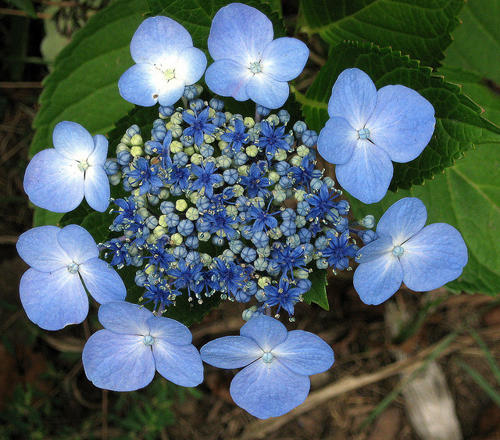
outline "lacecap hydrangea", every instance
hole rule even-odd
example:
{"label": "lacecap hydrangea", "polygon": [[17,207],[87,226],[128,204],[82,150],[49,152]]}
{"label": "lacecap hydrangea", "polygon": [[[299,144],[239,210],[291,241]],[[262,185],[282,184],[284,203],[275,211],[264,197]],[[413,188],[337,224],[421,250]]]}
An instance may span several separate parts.
{"label": "lacecap hydrangea", "polygon": [[[147,132],[132,122],[117,145],[113,145],[109,158],[106,137],[91,134],[77,123],[62,121],[54,130],[54,148],[36,154],[26,172],[24,186],[32,203],[55,212],[71,212],[85,198],[92,209],[114,213],[106,241],[97,245],[81,226],[36,228],[23,234],[18,243],[19,253],[31,267],[21,282],[21,299],[30,320],[51,331],[84,320],[88,307],[84,286],[100,304],[99,320],[104,327],[89,338],[82,355],[86,376],[99,388],[126,392],[146,386],[157,372],[180,386],[197,386],[203,379],[203,361],[220,368],[245,368],[234,377],[230,391],[235,403],[260,419],[282,415],[303,402],[309,393],[309,376],[329,369],[335,360],[331,347],[309,331],[289,330],[277,320],[284,314],[292,327],[296,307],[309,292],[316,272],[350,270],[359,262],[354,274],[354,285],[364,303],[379,304],[394,294],[402,283],[418,291],[435,288],[459,276],[467,261],[467,251],[459,232],[447,224],[426,225],[425,206],[417,199],[402,199],[385,213],[376,229],[373,215],[354,222],[341,190],[317,163],[318,155],[337,165],[337,180],[350,194],[369,204],[381,199],[392,177],[392,161],[405,162],[419,155],[430,139],[435,124],[433,106],[414,90],[396,85],[376,90],[368,75],[355,68],[343,72],[335,83],[328,108],[330,119],[319,134],[281,108],[289,96],[289,81],[300,75],[309,55],[305,44],[293,38],[275,38],[270,20],[257,9],[235,2],[216,12],[207,45],[214,62],[206,70],[207,60],[184,27],[168,17],[147,17],[133,36],[130,49],[134,62],[117,83],[123,98],[139,106],[158,106],[158,115]],[[162,315],[183,298],[194,308],[212,296],[248,304],[239,336],[229,336],[207,343],[198,353],[188,327]],[[126,302],[124,285],[118,273],[125,267],[133,268],[141,295]],[[252,115],[229,112],[220,96],[255,101],[256,109]],[[120,196],[110,200],[110,183]],[[213,95],[198,82],[205,72],[205,82]],[[438,261],[445,252],[449,266]]]}

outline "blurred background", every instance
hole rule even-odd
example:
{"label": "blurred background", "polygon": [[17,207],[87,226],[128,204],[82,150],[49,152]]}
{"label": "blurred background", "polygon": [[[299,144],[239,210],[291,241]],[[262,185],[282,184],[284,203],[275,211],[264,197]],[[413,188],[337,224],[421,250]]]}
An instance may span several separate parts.
{"label": "blurred background", "polygon": [[[331,371],[312,377],[312,391],[306,403],[282,418],[261,422],[234,405],[229,394],[229,385],[234,373],[206,366],[206,381],[194,390],[180,389],[158,376],[147,389],[132,393],[105,392],[92,386],[86,379],[81,362],[81,351],[87,336],[99,326],[93,313],[84,326],[74,326],[55,333],[42,331],[28,320],[19,302],[18,285],[20,277],[27,267],[16,254],[15,245],[18,235],[32,226],[33,212],[23,191],[22,182],[33,134],[32,123],[38,109],[38,99],[56,56],[93,15],[108,4],[108,0],[18,0],[0,3],[0,189],[0,439],[177,439],[328,439],[456,439],[487,440],[500,439],[500,301],[493,296],[474,294],[455,294],[442,289],[424,295],[403,291],[384,305],[373,307],[362,304],[353,289],[350,272],[331,280],[328,289],[330,311],[302,304],[296,306],[296,327],[317,333],[335,348],[336,362]],[[283,17],[288,33],[306,41],[311,50],[310,62],[295,88],[300,92],[307,89],[327,56],[327,48],[318,36],[301,32],[297,19],[299,8],[298,0],[267,1]],[[192,327],[196,347],[220,336],[237,333],[243,322],[240,318],[244,305],[226,302]],[[487,85],[493,93],[499,94],[500,86],[490,81]]]}

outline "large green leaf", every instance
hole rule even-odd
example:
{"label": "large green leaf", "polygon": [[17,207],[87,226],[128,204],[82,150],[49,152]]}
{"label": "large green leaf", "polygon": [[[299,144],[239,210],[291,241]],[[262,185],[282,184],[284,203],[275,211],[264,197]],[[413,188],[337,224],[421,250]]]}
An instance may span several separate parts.
{"label": "large green leaf", "polygon": [[333,84],[340,73],[346,68],[357,67],[369,74],[378,88],[390,84],[401,84],[415,89],[433,104],[436,112],[436,129],[429,144],[418,158],[406,164],[394,164],[394,175],[390,189],[408,188],[412,185],[421,184],[425,179],[429,179],[447,167],[453,165],[454,161],[479,141],[487,129],[500,134],[500,129],[480,116],[481,109],[462,93],[459,86],[445,81],[443,77],[432,73],[431,69],[420,66],[418,62],[387,48],[381,49],[374,45],[345,42],[332,49],[327,62],[318,75],[305,96],[296,93],[297,100],[301,103],[307,124],[319,131],[328,119],[327,106]]}
{"label": "large green leaf", "polygon": [[420,60],[423,64],[436,67],[444,56],[444,51],[452,41],[450,34],[458,23],[457,16],[464,4],[464,0],[301,0],[301,10],[307,25],[303,30],[312,33],[319,33],[323,39],[331,45],[336,45],[344,40],[367,41],[372,42],[383,47],[391,47]]}
{"label": "large green leaf", "polygon": [[329,311],[329,304],[326,287],[328,285],[327,280],[327,270],[314,270],[310,275],[309,279],[312,283],[311,289],[304,295],[304,301],[308,304],[314,303],[318,305],[325,310]]}

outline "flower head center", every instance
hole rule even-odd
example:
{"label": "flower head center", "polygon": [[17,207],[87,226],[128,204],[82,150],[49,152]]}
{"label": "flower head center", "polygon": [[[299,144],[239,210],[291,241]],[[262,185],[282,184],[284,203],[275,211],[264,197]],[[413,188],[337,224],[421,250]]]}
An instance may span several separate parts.
{"label": "flower head center", "polygon": [[146,346],[150,346],[153,345],[154,341],[154,337],[150,335],[145,335],[143,338],[143,342]]}
{"label": "flower head center", "polygon": [[262,72],[262,65],[260,61],[250,62],[249,70],[254,74],[256,74]]}
{"label": "flower head center", "polygon": [[370,134],[370,132],[368,128],[363,128],[359,130],[358,129],[358,133],[359,139],[361,139],[365,140],[369,138]]}
{"label": "flower head center", "polygon": [[83,172],[85,172],[89,167],[89,165],[87,161],[85,160],[78,162],[78,168]]}
{"label": "flower head center", "polygon": [[395,246],[392,251],[392,254],[396,257],[398,257],[402,256],[404,252],[404,248],[400,246]]}
{"label": "flower head center", "polygon": [[163,72],[166,80],[169,81],[175,78],[175,68],[171,69],[167,69]]}
{"label": "flower head center", "polygon": [[79,268],[79,264],[73,262],[68,265],[67,266],[67,270],[72,274],[74,274],[78,272]]}
{"label": "flower head center", "polygon": [[262,357],[263,362],[267,363],[271,363],[273,361],[274,357],[271,352],[265,352]]}

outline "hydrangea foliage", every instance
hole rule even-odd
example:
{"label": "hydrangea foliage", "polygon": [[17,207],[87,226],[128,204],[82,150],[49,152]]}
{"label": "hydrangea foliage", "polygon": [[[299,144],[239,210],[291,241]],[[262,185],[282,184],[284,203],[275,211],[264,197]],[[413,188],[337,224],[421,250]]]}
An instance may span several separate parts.
{"label": "hydrangea foliage", "polygon": [[[349,207],[335,181],[318,166],[318,154],[336,166],[336,178],[342,187],[367,204],[382,199],[392,178],[392,162],[407,162],[418,156],[428,143],[435,125],[433,106],[415,91],[397,84],[377,89],[366,73],[354,68],[342,72],[334,85],[328,108],[330,118],[319,135],[302,121],[294,121],[283,106],[289,95],[289,82],[301,74],[310,53],[305,44],[293,38],[275,38],[271,21],[257,9],[236,2],[219,9],[213,20],[207,46],[214,61],[205,72],[207,61],[184,27],[167,16],[146,18],[132,37],[130,49],[135,64],[122,74],[118,86],[122,98],[141,106],[160,105],[150,133],[132,122],[109,158],[106,138],[100,134],[93,137],[78,123],[63,121],[54,128],[54,148],[38,153],[27,167],[24,185],[32,203],[55,212],[70,212],[86,199],[91,208],[103,212],[110,202],[110,184],[116,187],[106,241],[97,245],[89,233],[79,225],[39,227],[21,234],[17,247],[21,257],[31,266],[20,281],[21,300],[29,318],[45,330],[56,330],[85,319],[89,308],[86,289],[100,305],[98,315],[103,328],[89,338],[82,354],[86,376],[99,388],[127,392],[148,386],[156,372],[177,385],[191,387],[203,382],[203,361],[219,368],[243,368],[232,380],[230,391],[235,403],[258,418],[279,417],[304,402],[310,390],[309,376],[329,369],[335,360],[331,347],[317,336],[301,329],[289,331],[278,319],[283,312],[294,323],[296,307],[302,302],[318,272],[351,270],[356,263],[354,286],[366,304],[380,304],[395,293],[403,282],[414,291],[432,290],[458,277],[467,262],[467,250],[459,232],[447,224],[426,225],[426,209],[417,198],[397,201],[381,218],[376,229],[373,215],[356,221],[349,216]],[[225,336],[203,345],[201,355],[192,343],[191,332],[182,324],[162,315],[184,298],[195,307],[213,297],[248,304],[239,336]],[[219,95],[257,103],[254,116],[228,112],[223,101],[195,83],[204,75],[209,89]],[[119,274],[124,267],[135,271],[134,283],[142,295],[126,303],[126,288]]]}

